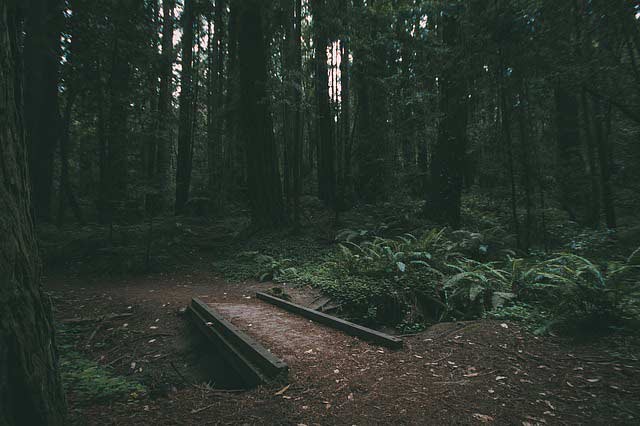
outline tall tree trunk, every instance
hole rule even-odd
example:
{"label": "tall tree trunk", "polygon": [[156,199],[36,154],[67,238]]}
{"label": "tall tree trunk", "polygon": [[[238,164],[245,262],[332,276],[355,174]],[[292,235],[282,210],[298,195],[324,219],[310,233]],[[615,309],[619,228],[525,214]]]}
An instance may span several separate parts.
{"label": "tall tree trunk", "polygon": [[109,78],[109,105],[106,159],[107,169],[106,175],[107,179],[106,183],[108,202],[108,209],[112,215],[114,210],[124,202],[127,196],[128,174],[128,156],[129,152],[128,139],[128,121],[130,105],[130,95],[129,91],[131,74],[130,55],[126,47],[128,41],[126,36],[134,9],[123,0],[119,0],[112,10],[112,19],[114,23],[111,65],[111,72]]}
{"label": "tall tree trunk", "polygon": [[28,0],[24,8],[25,16],[24,63],[25,78],[24,91],[26,134],[31,175],[32,196],[36,218],[45,221],[51,221],[51,209],[53,174],[53,161],[59,127],[58,118],[58,78],[60,51],[60,34],[62,27],[62,6],[60,0]]}
{"label": "tall tree trunk", "polygon": [[302,188],[302,177],[301,175],[303,143],[302,100],[303,99],[302,84],[302,0],[294,0],[293,47],[293,53],[294,108],[293,141],[292,164],[294,224],[298,226],[300,222],[300,199]]}
{"label": "tall tree trunk", "polygon": [[110,222],[109,194],[108,165],[108,145],[107,124],[106,101],[105,89],[102,83],[103,64],[99,59],[96,63],[96,69],[98,86],[97,91],[98,108],[97,127],[98,149],[99,185],[99,189],[97,199],[97,208],[100,223],[104,224]]}
{"label": "tall tree trunk", "polygon": [[[352,31],[356,42],[354,42],[353,63],[353,83],[355,94],[357,101],[356,103],[357,125],[355,129],[355,138],[354,142],[356,153],[361,154],[356,156],[357,171],[356,190],[361,193],[368,180],[368,174],[366,170],[366,163],[369,161],[367,153],[372,150],[366,145],[370,143],[372,128],[370,90],[370,85],[369,70],[370,66],[368,58],[369,54],[367,50],[365,42],[370,36],[366,29],[368,25],[360,25]],[[366,19],[367,10],[362,0],[353,0],[354,12]]]}
{"label": "tall tree trunk", "polygon": [[501,49],[500,56],[500,63],[498,71],[500,98],[500,104],[502,131],[502,138],[506,148],[507,156],[507,165],[510,187],[510,205],[513,228],[516,238],[516,247],[521,248],[520,225],[517,210],[517,191],[513,147],[513,141],[511,127],[511,113],[512,103],[509,89],[505,81],[504,74],[506,70],[503,61]]}
{"label": "tall tree trunk", "polygon": [[173,52],[173,32],[174,22],[173,15],[175,4],[175,0],[162,0],[163,15],[162,26],[162,36],[159,81],[158,108],[157,138],[156,167],[156,180],[159,192],[163,205],[166,204],[166,199],[168,195],[170,176],[170,158],[172,134],[171,126],[172,118],[172,86],[173,64],[174,59]]}
{"label": "tall tree trunk", "polygon": [[293,107],[294,98],[293,85],[293,75],[294,35],[295,8],[292,0],[286,0],[282,6],[283,17],[284,37],[281,48],[281,62],[282,78],[281,82],[282,98],[285,102],[282,102],[283,123],[282,128],[283,150],[283,183],[286,213],[289,217],[292,213],[293,193],[293,173],[292,160],[294,136],[293,131],[294,112]]}
{"label": "tall tree trunk", "polygon": [[317,131],[317,158],[318,188],[319,198],[329,206],[333,206],[335,202],[336,185],[335,158],[335,141],[332,134],[332,116],[330,108],[329,81],[327,49],[329,41],[327,34],[326,5],[325,0],[311,0],[313,15],[313,42],[315,50],[315,73],[317,118],[316,123]]}
{"label": "tall tree trunk", "polygon": [[248,191],[253,225],[258,227],[279,225],[284,222],[284,215],[276,146],[271,115],[269,110],[266,86],[268,77],[266,43],[263,33],[262,2],[258,0],[241,0],[239,50],[241,123],[240,127],[246,150]]}
{"label": "tall tree trunk", "polygon": [[364,29],[355,32],[360,46],[354,53],[354,77],[359,107],[358,148],[359,169],[358,192],[365,201],[373,203],[386,198],[390,185],[391,170],[394,160],[393,154],[394,150],[389,142],[387,86],[384,81],[388,71],[386,44],[380,39],[379,34],[385,30],[387,24],[383,7],[379,1],[369,0],[365,6],[361,0],[356,0],[353,5],[363,13],[364,24],[359,25]]}
{"label": "tall tree trunk", "polygon": [[191,167],[193,136],[193,124],[192,120],[193,104],[193,78],[192,74],[193,58],[194,30],[195,18],[193,0],[185,0],[183,16],[182,55],[181,87],[180,98],[178,149],[176,176],[176,189],[175,210],[176,214],[181,214],[189,198],[191,175]]}
{"label": "tall tree trunk", "polygon": [[[448,224],[454,227],[459,227],[461,216],[461,200],[463,181],[464,156],[466,147],[467,137],[466,131],[468,118],[467,109],[468,96],[464,77],[460,75],[457,65],[457,61],[450,60],[449,65],[440,80],[440,108],[443,115],[438,127],[438,136],[436,142],[432,148],[432,156],[429,182],[426,192],[425,217],[440,223]],[[460,36],[459,35],[460,27],[457,17],[446,15],[443,18],[443,38],[445,45],[455,52],[459,49]],[[453,57],[459,56],[454,53]]]}
{"label": "tall tree trunk", "polygon": [[518,110],[518,120],[520,135],[520,153],[522,168],[522,181],[525,193],[525,206],[526,212],[525,223],[522,242],[524,250],[529,250],[531,243],[531,233],[533,225],[533,172],[532,163],[534,155],[534,151],[531,146],[529,115],[529,103],[527,83],[524,77],[520,77],[520,94],[519,92],[520,100]]}
{"label": "tall tree trunk", "polygon": [[147,70],[147,86],[149,97],[147,102],[150,118],[147,122],[147,126],[145,138],[146,142],[143,147],[143,158],[148,186],[155,182],[157,166],[158,134],[158,110],[159,92],[160,56],[158,49],[161,42],[158,35],[160,30],[159,21],[159,0],[152,0],[144,6],[145,12],[144,19],[150,22],[149,28],[145,32],[145,37],[149,39],[148,53],[151,63]]}
{"label": "tall tree trunk", "polygon": [[31,212],[27,152],[24,138],[25,134],[21,121],[21,102],[18,72],[19,64],[17,34],[17,5],[15,0],[2,0],[0,4],[0,171],[0,236],[0,340],[0,424],[10,426],[35,425],[63,426],[66,422],[66,404],[58,367],[58,362],[50,304],[41,290],[38,254]]}
{"label": "tall tree trunk", "polygon": [[611,182],[611,142],[608,140],[611,132],[611,104],[606,104],[603,100],[595,99],[596,114],[595,118],[596,124],[596,133],[597,147],[600,169],[600,182],[602,190],[602,205],[604,210],[607,229],[613,229],[617,227],[616,218],[615,207]]}
{"label": "tall tree trunk", "polygon": [[559,195],[564,209],[568,212],[571,219],[585,224],[589,186],[581,153],[581,144],[579,130],[579,106],[577,96],[572,92],[571,85],[564,81],[559,81],[555,90],[557,138],[557,167],[556,172],[560,191]]}
{"label": "tall tree trunk", "polygon": [[73,107],[77,94],[74,88],[67,94],[67,101],[61,123],[61,133],[59,137],[60,143],[59,149],[60,153],[60,179],[59,204],[57,222],[58,226],[63,225],[67,202],[71,207],[76,219],[79,224],[84,225],[84,220],[81,209],[76,199],[71,182],[69,167],[69,149],[71,133],[70,130],[71,118]]}
{"label": "tall tree trunk", "polygon": [[238,59],[238,23],[241,0],[229,0],[228,35],[228,56],[226,78],[225,121],[226,136],[225,141],[224,157],[222,167],[221,197],[226,198],[234,185],[244,180],[244,162],[243,149],[238,139],[239,112]]}
{"label": "tall tree trunk", "polygon": [[222,134],[224,127],[224,115],[222,109],[224,105],[223,98],[224,68],[224,50],[223,43],[224,37],[223,12],[226,7],[224,0],[216,0],[213,21],[213,31],[210,24],[208,58],[208,78],[207,127],[208,181],[209,191],[212,197],[220,203],[221,173],[223,149],[222,142]]}
{"label": "tall tree trunk", "polygon": [[589,208],[587,216],[587,223],[594,228],[598,228],[600,224],[600,189],[598,175],[598,169],[596,159],[596,143],[594,135],[592,119],[593,115],[587,97],[586,90],[581,91],[580,99],[582,110],[583,126],[587,149],[587,172],[590,183]]}
{"label": "tall tree trunk", "polygon": [[339,198],[340,208],[345,208],[346,198],[351,186],[351,98],[350,75],[351,71],[350,62],[350,51],[348,38],[346,37],[340,41],[341,57],[340,83],[341,91],[341,127],[340,131],[343,147],[341,174],[339,189],[340,199]]}

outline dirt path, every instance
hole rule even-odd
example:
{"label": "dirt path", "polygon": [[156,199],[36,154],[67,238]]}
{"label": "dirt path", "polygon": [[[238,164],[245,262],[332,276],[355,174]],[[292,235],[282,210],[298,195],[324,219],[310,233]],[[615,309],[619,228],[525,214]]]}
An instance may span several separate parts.
{"label": "dirt path", "polygon": [[[50,278],[47,285],[54,299],[57,320],[129,312],[132,316],[86,332],[84,343],[94,334],[90,342],[81,349],[88,357],[108,366],[117,374],[140,380],[153,390],[150,395],[136,401],[83,405],[71,393],[70,402],[76,424],[293,424],[359,424],[475,424],[487,422],[498,424],[637,424],[640,413],[640,363],[631,359],[613,359],[592,346],[570,346],[558,339],[533,337],[514,324],[489,321],[441,324],[417,335],[405,338],[405,349],[393,351],[369,344],[263,303],[253,298],[255,292],[269,287],[255,282],[228,284],[206,271],[187,275],[158,275],[127,280]],[[282,385],[263,387],[239,394],[220,392],[201,385],[186,385],[174,369],[186,376],[195,354],[184,339],[188,327],[176,314],[177,307],[186,305],[193,296],[201,297],[287,362],[290,367],[288,388],[281,393]],[[294,296],[307,296],[304,289],[288,291]],[[156,388],[168,385],[168,392],[155,392]],[[130,367],[144,365],[142,372]]]}

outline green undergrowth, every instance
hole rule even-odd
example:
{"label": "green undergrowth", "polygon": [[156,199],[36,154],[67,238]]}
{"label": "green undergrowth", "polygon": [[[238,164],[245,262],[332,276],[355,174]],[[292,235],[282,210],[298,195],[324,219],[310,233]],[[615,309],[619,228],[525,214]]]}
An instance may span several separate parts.
{"label": "green undergrowth", "polygon": [[64,386],[67,392],[77,404],[102,403],[107,403],[115,401],[135,400],[147,393],[146,388],[141,384],[126,377],[117,375],[107,367],[101,365],[90,359],[78,349],[82,327],[78,325],[71,326],[67,325],[59,325],[57,332],[58,346],[60,361],[59,365]]}
{"label": "green undergrowth", "polygon": [[80,227],[73,226],[58,228],[52,225],[40,225],[38,231],[41,258],[49,270],[60,270],[97,275],[125,275],[176,270],[190,266],[205,256],[223,254],[231,241],[238,236],[247,225],[247,218],[241,217],[215,221],[204,218],[165,216],[160,216],[149,222],[110,225],[90,224]]}
{"label": "green undergrowth", "polygon": [[344,229],[336,234],[334,245],[311,255],[296,256],[303,248],[296,250],[294,241],[286,240],[290,249],[280,256],[272,244],[269,255],[256,251],[243,252],[227,262],[232,271],[263,281],[309,284],[321,290],[339,304],[339,313],[353,320],[370,325],[392,325],[404,332],[412,332],[435,322],[480,318],[518,321],[540,334],[555,330],[569,333],[604,332],[627,327],[640,317],[640,250],[623,259],[593,261],[569,252],[520,256],[510,250],[492,250],[478,234],[464,231],[451,232],[445,229],[432,229],[417,235],[409,233],[387,238],[378,236],[378,231]]}

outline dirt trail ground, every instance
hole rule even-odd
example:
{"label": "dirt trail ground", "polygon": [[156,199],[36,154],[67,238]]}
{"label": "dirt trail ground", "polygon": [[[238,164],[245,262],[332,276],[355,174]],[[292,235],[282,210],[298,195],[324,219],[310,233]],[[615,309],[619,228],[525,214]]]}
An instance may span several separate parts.
{"label": "dirt trail ground", "polygon": [[[283,311],[254,299],[255,290],[265,290],[269,285],[252,282],[229,284],[209,273],[170,274],[124,279],[48,278],[46,286],[53,296],[55,317],[59,322],[124,313],[128,315],[99,322],[84,331],[82,353],[117,373],[143,382],[150,394],[134,400],[106,404],[81,402],[77,395],[68,394],[75,424],[163,424],[290,424],[295,425],[440,424],[637,424],[640,420],[640,361],[613,357],[591,345],[571,345],[562,339],[533,337],[515,324],[491,321],[439,324],[420,334],[405,337],[405,349],[395,351],[375,346]],[[289,381],[244,392],[221,391],[199,383],[193,368],[199,356],[188,340],[189,328],[175,312],[197,295],[290,364]],[[289,291],[297,302],[308,296],[303,289]]]}

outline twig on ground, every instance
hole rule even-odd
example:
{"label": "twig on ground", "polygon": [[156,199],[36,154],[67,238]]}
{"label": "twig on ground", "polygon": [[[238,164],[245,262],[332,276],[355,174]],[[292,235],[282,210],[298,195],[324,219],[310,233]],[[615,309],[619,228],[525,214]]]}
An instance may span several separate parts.
{"label": "twig on ground", "polygon": [[93,340],[97,333],[99,331],[103,324],[103,321],[100,321],[95,328],[89,337],[86,343],[86,346],[89,346],[92,340]]}
{"label": "twig on ground", "polygon": [[89,322],[101,322],[113,320],[126,318],[130,317],[134,315],[133,313],[123,313],[117,314],[113,313],[111,314],[93,318],[82,318],[82,317],[62,319],[58,322],[65,324],[77,324]]}
{"label": "twig on ground", "polygon": [[191,414],[196,414],[206,410],[212,407],[217,404],[211,404],[207,406],[206,406],[196,409],[191,410]]}
{"label": "twig on ground", "polygon": [[107,364],[105,365],[110,366],[111,366],[119,361],[120,361],[126,357],[128,355],[123,355],[111,361]]}
{"label": "twig on ground", "polygon": [[189,383],[179,370],[178,370],[173,361],[171,361],[170,364],[179,377],[187,386],[191,386],[191,383]]}

